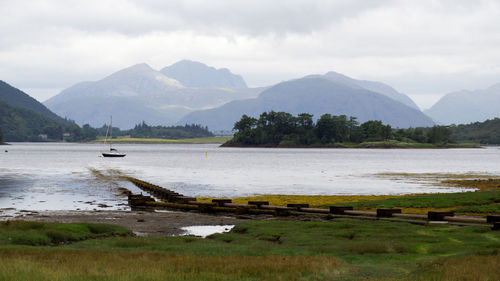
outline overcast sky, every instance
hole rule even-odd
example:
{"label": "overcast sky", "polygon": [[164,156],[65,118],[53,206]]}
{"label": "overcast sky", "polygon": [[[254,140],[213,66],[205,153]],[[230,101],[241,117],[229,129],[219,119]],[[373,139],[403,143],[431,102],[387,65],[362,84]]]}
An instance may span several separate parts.
{"label": "overcast sky", "polygon": [[264,86],[314,73],[339,72],[355,78],[382,81],[409,95],[423,108],[429,107],[441,95],[455,90],[485,88],[500,81],[500,1],[449,0],[445,1],[411,0],[340,0],[336,1],[292,0],[252,0],[248,1],[206,0],[173,1],[153,0],[122,1],[92,0],[16,1],[0,0],[0,78],[41,101],[78,82],[99,79],[122,68],[144,61],[157,70],[182,59],[196,60],[218,68],[227,67],[233,72],[242,75],[250,86]]}

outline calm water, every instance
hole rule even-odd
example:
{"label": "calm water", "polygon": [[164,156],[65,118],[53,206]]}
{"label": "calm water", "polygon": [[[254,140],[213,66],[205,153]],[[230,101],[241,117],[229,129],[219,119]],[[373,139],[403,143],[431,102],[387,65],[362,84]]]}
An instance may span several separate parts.
{"label": "calm water", "polygon": [[118,149],[129,154],[123,159],[112,159],[99,157],[102,144],[49,144],[15,143],[9,146],[2,146],[0,154],[0,209],[9,208],[35,210],[94,209],[126,209],[123,197],[115,196],[114,191],[116,186],[123,186],[138,192],[130,183],[115,181],[105,181],[95,177],[91,170],[95,169],[105,173],[114,170],[160,185],[187,195],[198,196],[240,196],[256,194],[319,194],[326,195],[349,194],[397,194],[453,191],[424,183],[407,180],[397,180],[376,176],[380,173],[472,173],[500,174],[500,150],[495,147],[482,149],[414,150],[348,149],[288,149],[220,148],[216,145],[117,145]]}

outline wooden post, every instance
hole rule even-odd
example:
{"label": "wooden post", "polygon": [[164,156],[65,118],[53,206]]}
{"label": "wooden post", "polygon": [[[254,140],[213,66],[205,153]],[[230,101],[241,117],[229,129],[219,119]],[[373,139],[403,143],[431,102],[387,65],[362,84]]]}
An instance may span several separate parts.
{"label": "wooden post", "polygon": [[488,215],[487,218],[487,223],[495,223],[500,222],[500,215]]}
{"label": "wooden post", "polygon": [[344,211],[349,210],[353,210],[353,207],[351,206],[330,206],[330,213],[335,214],[341,215],[345,214]]}
{"label": "wooden post", "polygon": [[190,200],[191,201],[196,201],[196,198],[194,197],[182,196],[178,196],[180,197],[176,197],[175,202],[181,204],[188,204]]}
{"label": "wooden post", "polygon": [[500,230],[500,222],[495,222],[492,228],[492,230],[493,230],[497,231]]}
{"label": "wooden post", "polygon": [[248,204],[251,205],[255,205],[259,208],[263,205],[269,205],[269,202],[267,201],[248,201]]}
{"label": "wooden post", "polygon": [[219,207],[223,207],[225,203],[232,203],[232,200],[230,199],[212,199],[212,202],[218,204]]}
{"label": "wooden post", "polygon": [[452,211],[429,211],[428,214],[428,220],[435,221],[443,221],[445,216],[454,216],[454,212]]}
{"label": "wooden post", "polygon": [[305,203],[291,203],[286,205],[288,206],[286,207],[295,208],[299,211],[302,209],[300,208],[309,208],[309,204]]}
{"label": "wooden post", "polygon": [[401,209],[392,209],[380,208],[382,209],[377,209],[377,217],[391,217],[396,213],[401,213]]}

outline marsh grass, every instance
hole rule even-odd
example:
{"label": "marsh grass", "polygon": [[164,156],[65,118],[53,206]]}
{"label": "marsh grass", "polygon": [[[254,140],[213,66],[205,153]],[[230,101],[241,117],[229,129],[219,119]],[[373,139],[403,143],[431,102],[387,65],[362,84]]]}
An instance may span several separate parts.
{"label": "marsh grass", "polygon": [[[334,205],[350,205],[363,210],[373,210],[377,208],[401,208],[404,213],[426,214],[430,211],[454,211],[460,214],[475,215],[500,214],[500,180],[498,176],[474,173],[457,174],[435,173],[381,173],[374,176],[399,180],[413,180],[419,182],[446,187],[458,187],[466,189],[470,188],[471,192],[431,194],[391,195],[342,195],[338,196],[310,195],[262,195],[233,198],[234,203],[245,204],[249,201],[268,201],[270,205],[285,206],[290,203],[307,203],[312,207],[326,207]],[[198,198],[198,201],[209,202],[214,198]]]}
{"label": "marsh grass", "polygon": [[180,255],[150,252],[112,253],[95,250],[82,251],[78,250],[63,251],[55,250],[40,253],[5,251],[0,253],[0,280],[164,280],[298,280],[330,280],[349,270],[349,266],[337,258],[331,257],[275,256],[208,256],[201,257],[189,255]]}
{"label": "marsh grass", "polygon": [[[234,198],[233,203],[246,204],[250,201],[268,201],[270,205],[285,206],[290,203],[308,203],[312,207],[316,207],[335,204],[356,202],[365,201],[379,200],[391,198],[396,197],[389,195],[344,195],[335,196],[313,195],[280,195],[277,194],[273,195],[262,195],[243,197]],[[210,202],[214,198],[205,197],[199,198],[198,196],[197,200],[204,202]]]}
{"label": "marsh grass", "polygon": [[120,226],[101,224],[71,224],[49,223],[36,222],[18,221],[5,221],[0,223],[0,245],[29,245],[33,246],[48,245],[55,245],[74,242],[89,239],[101,237],[107,237],[121,235],[129,235],[130,231]]}
{"label": "marsh grass", "polygon": [[[312,221],[306,222],[282,220],[260,221],[249,221],[238,225],[229,233],[211,235],[206,239],[191,237],[113,237],[101,239],[90,239],[56,247],[36,247],[12,245],[0,245],[0,280],[494,280],[491,276],[498,276],[498,256],[500,249],[500,233],[485,227],[463,227],[443,225],[426,226],[378,221],[364,221],[348,219],[335,219],[331,221]],[[30,229],[44,234],[44,224],[21,225],[16,229]],[[94,232],[109,233],[108,228],[94,228]],[[467,269],[466,273],[460,274],[463,268]]]}
{"label": "marsh grass", "polygon": [[350,204],[356,208],[363,209],[390,208],[402,208],[405,212],[412,213],[426,213],[432,210],[438,210],[445,211],[452,210],[458,213],[477,214],[496,214],[500,213],[500,190],[493,190],[491,191],[479,191],[473,192],[451,193],[424,195],[394,198],[362,202],[354,202]]}

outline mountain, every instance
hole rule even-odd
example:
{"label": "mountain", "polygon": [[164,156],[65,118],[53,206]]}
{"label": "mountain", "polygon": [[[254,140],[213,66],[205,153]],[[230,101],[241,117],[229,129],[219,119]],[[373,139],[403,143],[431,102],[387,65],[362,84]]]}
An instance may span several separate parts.
{"label": "mountain", "polygon": [[206,65],[202,63],[187,60],[183,60],[164,68],[160,71],[167,76],[177,80],[187,87],[196,88],[248,88],[244,80],[240,75],[236,75],[232,73],[226,68],[218,69]]}
{"label": "mountain", "polygon": [[374,81],[360,80],[354,79],[339,73],[331,71],[323,75],[312,75],[307,77],[321,77],[329,80],[333,82],[342,84],[352,88],[359,89],[364,89],[384,95],[390,98],[400,102],[412,108],[419,110],[418,106],[406,95],[398,92],[393,88],[383,83]]}
{"label": "mountain", "polygon": [[214,109],[192,112],[182,119],[179,123],[194,123],[207,126],[212,130],[231,130],[234,124],[244,114],[255,117],[266,111],[284,111],[292,114],[307,113],[313,114],[315,118],[319,118],[322,114],[328,113],[336,115],[346,114],[345,115],[358,117],[358,121],[363,122],[370,120],[380,120],[394,127],[404,128],[422,126],[430,126],[434,124],[431,119],[418,110],[381,94],[362,88],[347,86],[343,83],[336,82],[320,77],[305,77],[305,78],[283,82],[262,92],[258,98],[245,100],[233,101]]}
{"label": "mountain", "polygon": [[22,91],[12,86],[5,82],[0,80],[0,100],[4,101],[6,105],[13,107],[22,108],[34,111],[39,113],[42,115],[59,122],[63,122],[64,120],[51,111],[49,109],[39,102]]}
{"label": "mountain", "polygon": [[47,134],[54,131],[61,131],[60,134],[64,131],[69,133],[72,124],[56,115],[30,96],[18,89],[0,80],[0,128],[5,141],[40,141],[39,134]]}
{"label": "mountain", "polygon": [[466,90],[450,93],[441,98],[438,102],[425,112],[437,122],[441,124],[462,124],[485,120],[500,117],[500,82],[486,89],[470,91]]}
{"label": "mountain", "polygon": [[172,125],[185,115],[193,111],[202,109],[213,108],[233,100],[256,97],[263,89],[237,89],[231,88],[223,89],[212,88],[208,89],[202,88],[187,88],[175,79],[171,78],[143,63],[128,67],[98,81],[92,82],[82,82],[64,90],[56,96],[47,100],[44,104],[59,115],[64,116],[76,121],[79,125],[88,124],[95,127],[99,127],[108,122],[110,114],[114,117],[114,125],[123,129],[131,128],[143,121],[151,125]]}

